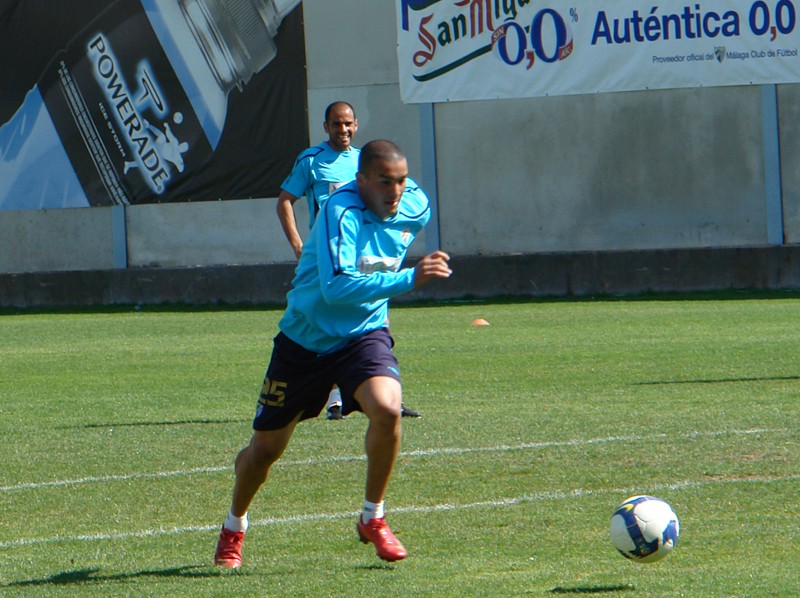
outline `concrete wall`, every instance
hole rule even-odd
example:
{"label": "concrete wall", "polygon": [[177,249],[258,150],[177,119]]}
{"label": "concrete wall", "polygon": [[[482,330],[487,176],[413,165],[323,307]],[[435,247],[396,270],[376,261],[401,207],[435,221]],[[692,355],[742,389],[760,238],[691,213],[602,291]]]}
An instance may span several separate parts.
{"label": "concrete wall", "polygon": [[0,272],[15,272],[104,269],[113,267],[112,209],[60,209],[54,210],[9,212],[0,211]]}
{"label": "concrete wall", "polygon": [[761,89],[751,87],[693,89],[436,105],[436,131],[441,227],[445,247],[457,254],[730,246],[766,243],[765,177],[762,144]]}
{"label": "concrete wall", "polygon": [[[288,262],[295,260],[275,214],[276,199],[255,200],[141,205],[125,207],[123,227],[117,227],[113,220],[113,208],[100,207],[38,211],[0,212],[0,273],[95,270],[117,267],[115,259],[124,261],[126,251],[128,267],[167,267]],[[308,210],[298,202],[297,217],[302,230],[307,230]],[[123,249],[115,255],[115,238],[123,236]]]}
{"label": "concrete wall", "polygon": [[[140,205],[126,208],[129,267],[170,267],[208,265],[272,263],[294,261],[294,255],[285,239],[276,215],[276,200],[262,199],[156,205]],[[304,204],[298,202],[298,224],[302,230],[307,230],[308,214]]]}
{"label": "concrete wall", "polygon": [[783,206],[784,236],[784,242],[788,244],[795,244],[800,243],[800,167],[800,104],[800,85],[784,85],[778,87],[778,103],[780,119],[779,125],[780,130],[781,180]]}
{"label": "concrete wall", "polygon": [[[395,301],[468,299],[497,297],[606,296],[654,293],[715,291],[720,289],[745,291],[800,288],[800,245],[744,248],[561,253],[491,256],[457,256],[450,261],[455,274],[446,281],[434,281]],[[19,274],[0,274],[0,308],[70,306],[190,304],[284,304],[293,274],[293,263],[193,268],[137,268],[72,272],[50,272]]]}
{"label": "concrete wall", "polygon": [[[360,126],[356,145],[381,136],[396,140],[408,155],[411,174],[438,200],[438,220],[414,246],[413,255],[438,245],[456,255],[491,255],[751,247],[800,242],[800,174],[795,166],[800,160],[800,85],[778,86],[776,102],[762,87],[711,88],[427,105],[402,105],[397,81],[395,2],[368,0],[304,0],[307,54],[310,144],[324,139],[322,111],[329,102],[343,98],[355,105]],[[275,216],[275,198],[127,207],[123,229],[127,262],[130,268],[173,268],[227,264],[249,265],[294,262]],[[105,208],[40,212],[0,212],[0,273],[107,269],[119,264],[119,224]],[[779,167],[782,204],[769,197]],[[779,140],[780,161],[769,159],[769,148]],[[297,203],[302,228],[307,219],[302,202]],[[779,127],[766,116],[777,106]]]}

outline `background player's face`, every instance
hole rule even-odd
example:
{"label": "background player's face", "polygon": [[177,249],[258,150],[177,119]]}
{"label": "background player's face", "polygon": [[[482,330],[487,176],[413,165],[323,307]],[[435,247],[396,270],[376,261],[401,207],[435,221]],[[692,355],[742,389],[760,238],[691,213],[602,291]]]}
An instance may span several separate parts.
{"label": "background player's face", "polygon": [[357,179],[361,196],[368,209],[384,220],[393,216],[397,213],[402,195],[405,189],[408,173],[407,160],[403,158],[398,160],[377,160],[373,162],[367,173],[358,173]]}
{"label": "background player's face", "polygon": [[345,151],[350,149],[352,141],[358,127],[357,120],[352,110],[347,106],[343,104],[336,104],[330,111],[328,119],[324,124],[324,128],[329,137],[329,143],[331,147],[337,151]]}

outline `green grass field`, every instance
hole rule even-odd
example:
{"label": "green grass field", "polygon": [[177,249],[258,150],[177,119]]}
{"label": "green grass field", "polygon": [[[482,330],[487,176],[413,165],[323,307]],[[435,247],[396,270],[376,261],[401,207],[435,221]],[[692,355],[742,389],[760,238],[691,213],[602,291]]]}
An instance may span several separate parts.
{"label": "green grass field", "polygon": [[[800,294],[762,295],[739,294],[611,300],[463,303],[394,306],[391,319],[405,384],[405,402],[425,415],[420,420],[405,420],[402,451],[387,497],[388,521],[409,550],[410,558],[390,566],[357,540],[353,524],[363,498],[365,418],[358,414],[338,423],[317,419],[300,425],[289,448],[252,506],[242,569],[233,573],[210,565],[219,527],[229,505],[234,454],[249,438],[251,420],[281,310],[156,308],[41,313],[4,311],[0,321],[0,596],[546,596],[587,594],[617,596],[800,596]],[[621,558],[608,541],[608,522],[614,507],[631,494],[650,493],[669,501],[681,518],[682,534],[676,551],[660,564],[640,565]],[[475,318],[486,318],[491,326],[469,326]]]}

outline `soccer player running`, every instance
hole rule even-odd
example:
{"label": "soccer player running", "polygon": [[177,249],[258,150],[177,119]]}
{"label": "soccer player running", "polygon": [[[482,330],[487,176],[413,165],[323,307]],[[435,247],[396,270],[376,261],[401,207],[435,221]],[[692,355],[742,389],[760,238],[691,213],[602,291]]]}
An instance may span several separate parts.
{"label": "soccer player running", "polygon": [[[277,204],[277,214],[283,230],[298,260],[303,251],[303,240],[298,230],[293,205],[303,195],[307,199],[310,229],[313,225],[317,214],[333,191],[356,177],[360,150],[351,144],[358,129],[358,123],[353,106],[346,101],[334,101],[325,110],[323,127],[329,139],[303,151],[298,157],[291,172],[282,184]],[[338,388],[333,388],[330,393],[326,407],[327,418],[331,420],[343,419],[341,396]],[[402,417],[421,417],[420,413],[402,405]]]}
{"label": "soccer player running", "polygon": [[243,542],[250,503],[268,476],[272,464],[282,455],[298,422],[320,415],[332,384],[341,388],[344,412],[362,411],[368,419],[365,442],[367,460],[365,498],[356,526],[361,542],[374,544],[379,557],[390,562],[404,559],[408,553],[384,520],[384,497],[400,445],[402,390],[397,360],[392,350],[393,340],[388,327],[388,300],[435,279],[450,277],[449,256],[440,250],[423,257],[413,268],[400,268],[411,242],[431,217],[429,202],[423,191],[409,178],[406,158],[395,144],[384,139],[369,142],[361,152],[356,180],[340,188],[322,207],[299,262],[271,356],[253,424],[254,432],[249,443],[235,458],[235,480],[230,511],[221,529],[214,564],[227,567],[241,567]]}

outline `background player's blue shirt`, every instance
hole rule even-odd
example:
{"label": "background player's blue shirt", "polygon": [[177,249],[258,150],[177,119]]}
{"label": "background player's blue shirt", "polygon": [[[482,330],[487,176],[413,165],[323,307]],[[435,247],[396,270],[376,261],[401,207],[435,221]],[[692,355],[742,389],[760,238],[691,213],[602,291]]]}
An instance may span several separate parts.
{"label": "background player's blue shirt", "polygon": [[358,162],[360,150],[352,147],[346,151],[340,152],[335,150],[325,141],[304,151],[299,155],[291,172],[281,185],[282,189],[298,198],[305,196],[308,202],[309,218],[309,226],[312,227],[317,213],[333,191],[354,179],[358,168]]}
{"label": "background player's blue shirt", "polygon": [[353,338],[386,325],[388,317],[388,298],[414,290],[414,269],[400,267],[412,242],[430,218],[429,200],[415,182],[409,178],[396,215],[383,221],[366,207],[359,194],[357,182],[353,181],[335,192],[322,208],[297,266],[292,290],[287,294],[288,306],[279,324],[281,331],[294,341],[309,350],[324,354],[339,349]]}

